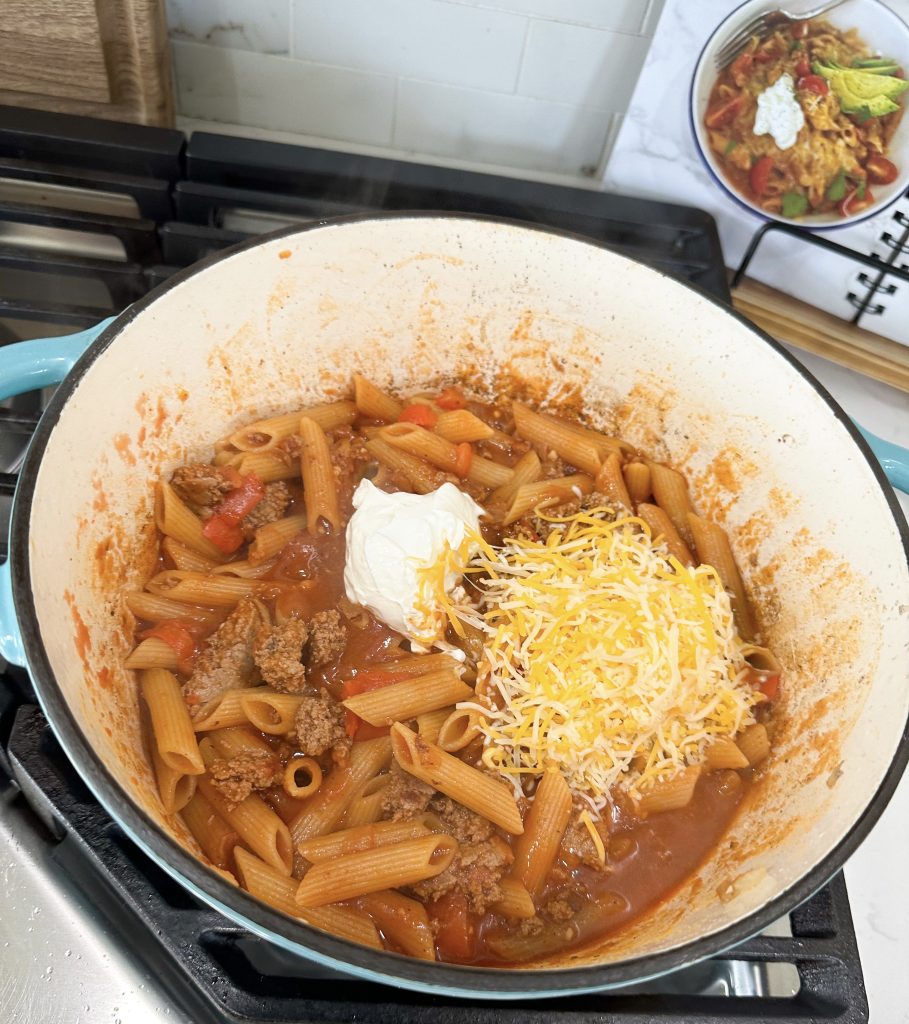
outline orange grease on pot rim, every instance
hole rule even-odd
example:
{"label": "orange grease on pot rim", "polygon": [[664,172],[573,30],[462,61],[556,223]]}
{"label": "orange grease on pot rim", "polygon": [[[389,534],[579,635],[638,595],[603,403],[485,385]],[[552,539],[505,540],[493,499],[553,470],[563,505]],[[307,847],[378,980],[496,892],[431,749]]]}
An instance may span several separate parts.
{"label": "orange grease on pot rim", "polygon": [[124,462],[131,466],[136,466],[136,459],[131,450],[131,441],[128,435],[124,433],[116,434],[113,440],[114,447]]}
{"label": "orange grease on pot rim", "polygon": [[92,640],[87,626],[76,606],[74,595],[67,588],[64,592],[64,598],[69,606],[75,627],[74,641],[76,649],[84,668],[88,671],[89,666],[86,653],[92,649]]}

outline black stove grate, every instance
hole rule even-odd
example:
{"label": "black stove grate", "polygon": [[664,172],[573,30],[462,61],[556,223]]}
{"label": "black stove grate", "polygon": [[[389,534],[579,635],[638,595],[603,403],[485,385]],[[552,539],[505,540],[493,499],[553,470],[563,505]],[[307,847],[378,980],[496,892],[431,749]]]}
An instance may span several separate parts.
{"label": "black stove grate", "polygon": [[[582,233],[618,251],[704,288],[723,301],[730,301],[719,241],[712,217],[686,207],[418,164],[200,133],[187,140],[180,133],[0,107],[0,343],[79,330],[115,313],[184,266],[245,238],[277,227],[345,213],[390,209],[453,210],[509,217]],[[595,1024],[712,1024],[763,1021],[860,1023],[868,1020],[868,1008],[846,889],[841,875],[790,916],[792,936],[759,936],[728,953],[646,985],[617,992],[532,1003],[458,1002],[350,980],[285,954],[199,904],[134,846],[94,800],[66,760],[37,707],[26,673],[9,668],[0,679],[0,771],[15,780],[55,841],[53,856],[200,1024],[204,1022],[368,1022],[404,1024]],[[19,460],[40,414],[41,400],[28,395],[0,406],[0,556]],[[768,995],[768,964],[788,964],[795,981],[786,995]]]}

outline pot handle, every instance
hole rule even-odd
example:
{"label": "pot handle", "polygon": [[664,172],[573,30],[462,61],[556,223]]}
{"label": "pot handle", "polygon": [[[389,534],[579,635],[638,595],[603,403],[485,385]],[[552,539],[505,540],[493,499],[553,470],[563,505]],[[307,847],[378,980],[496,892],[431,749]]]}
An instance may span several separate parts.
{"label": "pot handle", "polygon": [[883,439],[869,432],[858,424],[856,425],[878,461],[892,486],[904,492],[909,494],[909,449]]}
{"label": "pot handle", "polygon": [[[0,347],[0,400],[41,388],[58,384],[63,380],[86,349],[115,318],[111,317],[81,332],[53,338],[29,340]],[[12,595],[10,558],[0,566],[0,656],[10,663],[21,666],[26,663]]]}

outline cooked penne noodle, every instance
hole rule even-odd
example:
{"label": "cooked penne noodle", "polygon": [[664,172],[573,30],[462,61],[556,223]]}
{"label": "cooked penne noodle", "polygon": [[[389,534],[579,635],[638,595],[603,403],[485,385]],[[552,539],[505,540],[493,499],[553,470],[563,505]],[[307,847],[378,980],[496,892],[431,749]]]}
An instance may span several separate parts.
{"label": "cooked penne noodle", "polygon": [[135,670],[158,669],[176,669],[179,664],[179,657],[175,649],[159,637],[149,637],[138,644],[123,662],[125,668]]}
{"label": "cooked penne noodle", "polygon": [[596,900],[582,907],[570,921],[553,921],[545,922],[542,930],[524,933],[514,927],[507,931],[489,934],[486,944],[497,956],[508,962],[519,963],[545,956],[575,944],[580,940],[591,937],[603,927],[604,919],[627,908],[627,902],[619,893],[607,892],[597,896]]}
{"label": "cooked penne noodle", "polygon": [[286,824],[290,824],[302,811],[305,805],[303,801],[292,797],[281,787],[276,787],[266,790],[263,794],[263,798]]}
{"label": "cooked penne noodle", "polygon": [[[442,750],[451,753],[464,749],[481,733],[480,726],[481,716],[475,709],[455,709],[442,723],[439,730],[437,739],[433,740]],[[417,721],[419,731],[419,717]]]}
{"label": "cooked penne noodle", "polygon": [[342,828],[350,828],[375,822],[381,818],[385,808],[385,792],[392,778],[388,772],[374,777],[361,786],[353,797],[343,817],[337,824]]}
{"label": "cooked penne noodle", "polygon": [[581,474],[546,480],[519,486],[503,521],[503,525],[508,525],[524,515],[537,509],[542,509],[577,498],[579,494],[586,495],[593,489],[593,480],[588,476]]}
{"label": "cooked penne noodle", "polygon": [[515,433],[524,439],[542,447],[547,451],[554,450],[558,455],[572,466],[594,477],[599,471],[602,460],[602,455],[594,442],[563,421],[534,412],[520,402],[512,402],[512,409],[515,425]]}
{"label": "cooked penne noodle", "polygon": [[235,850],[235,859],[241,885],[252,895],[282,912],[302,920],[312,926],[355,942],[378,949],[383,948],[375,926],[368,916],[352,908],[341,906],[327,906],[314,909],[303,909],[295,900],[298,883],[282,874],[258,857],[239,847]]}
{"label": "cooked penne noodle", "polygon": [[519,880],[532,895],[538,895],[556,858],[571,815],[572,804],[571,793],[560,771],[549,771],[543,775],[538,785],[524,824],[524,832],[514,843],[514,861],[511,873],[512,877]]}
{"label": "cooked penne noodle", "polygon": [[261,420],[247,425],[230,435],[229,442],[239,451],[261,453],[272,449],[282,440],[297,433],[301,416],[315,422],[324,432],[353,423],[358,413],[356,405],[348,400],[324,404]]}
{"label": "cooked penne noodle", "polygon": [[689,547],[694,541],[687,516],[694,511],[689,495],[687,483],[684,476],[675,470],[659,463],[649,462],[651,474],[651,485],[655,502],[669,517],[678,533]]}
{"label": "cooked penne noodle", "polygon": [[769,736],[766,728],[762,723],[757,723],[746,728],[738,738],[737,745],[750,766],[754,766],[758,764],[769,756],[771,748]]}
{"label": "cooked penne noodle", "polygon": [[183,810],[192,798],[196,789],[197,776],[187,774],[166,764],[161,757],[157,745],[153,744],[151,753],[159,794],[165,814],[172,815]]}
{"label": "cooked penne noodle", "polygon": [[289,516],[261,527],[257,531],[248,551],[249,561],[253,565],[265,562],[274,556],[295,536],[307,528],[307,515],[298,514]]}
{"label": "cooked penne noodle", "polygon": [[169,670],[156,668],[143,671],[140,680],[140,687],[151,717],[153,737],[162,760],[172,769],[188,775],[200,775],[205,769],[187,706],[183,699],[181,687],[175,676]]}
{"label": "cooked penne noodle", "polygon": [[375,459],[407,479],[415,492],[423,494],[429,493],[437,489],[441,481],[439,473],[424,460],[411,455],[378,436],[365,442],[365,447]]}
{"label": "cooked penne noodle", "polygon": [[475,692],[461,680],[457,672],[449,669],[441,669],[423,676],[417,676],[348,698],[342,702],[346,708],[371,725],[378,726],[388,725],[395,721],[405,721],[431,711],[473,698]]}
{"label": "cooked penne noodle", "polygon": [[455,708],[451,707],[447,707],[416,716],[416,725],[418,734],[426,741],[430,743],[436,743],[442,726]]}
{"label": "cooked penne noodle", "polygon": [[629,493],[625,483],[620,456],[613,451],[604,460],[594,482],[595,490],[605,495],[611,505],[618,505],[630,511],[633,507]]}
{"label": "cooked penne noodle", "polygon": [[239,832],[222,819],[201,792],[196,792],[182,811],[183,820],[205,855],[210,861],[221,868],[230,866],[232,852],[240,840]]}
{"label": "cooked penne noodle", "polygon": [[311,537],[326,533],[325,524],[329,525],[332,533],[339,534],[342,524],[337,493],[337,486],[327,439],[321,427],[310,419],[302,418],[299,425],[301,443],[300,462],[303,484],[307,526]]}
{"label": "cooked penne noodle", "polygon": [[723,769],[736,769],[749,767],[749,760],[735,741],[727,737],[717,737],[705,748],[705,766],[708,771]]}
{"label": "cooked penne noodle", "polygon": [[219,816],[238,833],[243,843],[266,862],[286,875],[290,875],[293,858],[293,846],[289,829],[273,809],[256,794],[252,794],[233,806],[229,805],[212,783],[208,775],[199,777],[198,784],[199,790]]}
{"label": "cooked penne noodle", "polygon": [[648,500],[651,495],[651,474],[649,466],[642,462],[629,462],[623,468],[623,475],[630,498],[635,505]]}
{"label": "cooked penne noodle", "polygon": [[360,374],[356,372],[353,376],[354,386],[354,401],[361,415],[366,418],[389,422],[396,422],[404,407],[398,401],[384,392]]}
{"label": "cooked penne noodle", "polygon": [[319,764],[313,757],[296,756],[286,763],[283,779],[283,788],[290,796],[300,799],[312,796],[319,788],[322,782],[323,774]]}
{"label": "cooked penne noodle", "polygon": [[537,482],[542,474],[542,465],[536,451],[532,449],[524,454],[512,469],[512,474],[509,480],[491,492],[489,499],[489,503],[504,504],[510,503],[522,485]]}
{"label": "cooked penne noodle", "polygon": [[166,556],[174,563],[174,567],[179,570],[207,573],[220,563],[201,554],[171,537],[166,537],[162,542],[162,549]]}
{"label": "cooked penne noodle", "polygon": [[642,502],[637,505],[637,516],[649,526],[652,538],[655,542],[662,538],[671,555],[683,564],[690,567],[695,564],[694,558],[686,543],[678,533],[672,521],[663,509],[656,505]]}
{"label": "cooked penne noodle", "polygon": [[[242,726],[247,725],[249,721],[243,708],[241,701],[243,695],[250,692],[252,688],[235,688],[226,690],[202,706],[193,720],[194,731],[198,732]],[[256,690],[267,690],[267,687],[257,687]]]}
{"label": "cooked penne noodle", "polygon": [[423,904],[391,889],[361,896],[356,904],[375,921],[385,938],[404,953],[417,958],[434,961],[436,957],[434,938],[426,909]]}
{"label": "cooked penne noodle", "polygon": [[274,567],[276,563],[276,558],[272,558],[259,564],[254,564],[247,560],[240,560],[224,564],[216,567],[211,571],[213,575],[222,575],[245,579],[260,579],[268,574]]}
{"label": "cooked penne noodle", "polygon": [[741,650],[747,663],[758,672],[773,674],[781,674],[783,670],[780,662],[773,652],[765,647],[754,645],[747,645]]}
{"label": "cooked penne noodle", "polygon": [[391,728],[391,741],[394,757],[401,768],[458,802],[512,834],[519,835],[524,831],[521,817],[512,792],[506,784],[467,764],[430,743],[400,723],[395,723]]}
{"label": "cooked penne noodle", "polygon": [[701,769],[698,764],[684,769],[666,779],[658,780],[642,792],[637,801],[637,807],[640,813],[647,814],[679,809],[687,806],[691,802]]}
{"label": "cooked penne noodle", "polygon": [[468,480],[481,486],[491,489],[499,488],[510,482],[513,476],[513,472],[511,468],[478,455],[474,453],[470,463],[467,475]]}
{"label": "cooked penne noodle", "polygon": [[736,623],[740,634],[745,641],[754,639],[756,632],[756,624],[749,600],[726,533],[721,527],[693,514],[689,514],[688,522],[699,561],[715,568],[725,588],[732,593],[732,605]]}
{"label": "cooked penne noodle", "polygon": [[402,657],[377,664],[376,669],[412,675],[426,675],[432,672],[445,669],[457,671],[462,671],[463,664],[450,655],[441,653],[419,655],[406,654]]}
{"label": "cooked penne noodle", "polygon": [[274,750],[267,740],[247,727],[241,726],[209,731],[207,738],[216,754],[221,758],[229,760],[252,753],[263,754],[273,754]]}
{"label": "cooked penne noodle", "polygon": [[501,879],[500,886],[504,894],[502,899],[494,905],[495,912],[510,919],[527,919],[532,918],[537,914],[533,899],[525,886],[518,878],[510,877]]}
{"label": "cooked penne noodle", "polygon": [[254,473],[263,483],[276,482],[282,480],[297,479],[299,475],[299,467],[298,460],[283,452],[277,450],[268,452],[250,452],[243,455],[237,467],[239,472],[244,476]]}
{"label": "cooked penne noodle", "polygon": [[315,795],[307,801],[304,809],[291,826],[294,842],[298,844],[308,839],[332,831],[345,813],[360,786],[388,766],[391,758],[391,743],[389,737],[381,737],[376,739],[359,742],[353,745],[348,763],[344,767],[336,766]]}
{"label": "cooked penne noodle", "polygon": [[246,719],[256,728],[271,735],[280,735],[290,732],[294,729],[294,721],[296,713],[303,699],[303,695],[280,693],[268,687],[257,687],[241,692],[240,704]]}
{"label": "cooked penne noodle", "polygon": [[431,814],[424,814],[412,819],[371,823],[349,828],[298,843],[297,849],[304,858],[312,862],[318,862],[401,842],[405,840],[427,835],[431,832],[442,831],[440,820]]}
{"label": "cooked penne noodle", "polygon": [[155,522],[161,533],[213,561],[219,563],[225,560],[224,554],[210,541],[203,534],[203,522],[183,502],[169,483],[162,481],[156,486],[155,497]]}
{"label": "cooked penne noodle", "polygon": [[493,429],[477,416],[465,409],[459,409],[440,413],[432,430],[443,438],[455,444],[462,442],[473,442],[487,439],[493,436]]}
{"label": "cooked penne noodle", "polygon": [[256,594],[260,588],[256,581],[222,575],[214,576],[193,572],[177,570],[163,570],[150,579],[146,585],[152,593],[170,598],[171,600],[217,607],[233,607],[244,597]]}
{"label": "cooked penne noodle", "polygon": [[316,907],[382,890],[403,887],[438,875],[448,867],[458,850],[458,843],[449,835],[431,834],[390,845],[375,848],[316,863],[308,870],[300,884],[295,897],[298,904],[304,907]]}
{"label": "cooked penne noodle", "polygon": [[182,618],[213,628],[221,622],[223,615],[217,611],[183,603],[164,597],[145,592],[130,592],[125,595],[126,605],[136,618],[152,622],[159,622],[166,619]]}
{"label": "cooked penne noodle", "polygon": [[[379,438],[408,453],[422,459],[443,472],[454,473],[458,458],[456,445],[427,429],[411,423],[395,423],[382,429]],[[497,464],[474,453],[466,478],[485,487],[496,488],[509,481],[513,471],[508,467]]]}

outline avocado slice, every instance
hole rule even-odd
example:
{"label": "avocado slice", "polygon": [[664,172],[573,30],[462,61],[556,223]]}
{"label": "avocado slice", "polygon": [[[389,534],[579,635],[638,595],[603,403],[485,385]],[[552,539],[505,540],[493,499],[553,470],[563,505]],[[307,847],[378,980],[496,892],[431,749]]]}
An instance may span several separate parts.
{"label": "avocado slice", "polygon": [[815,62],[813,66],[814,73],[821,75],[829,81],[835,93],[840,97],[842,92],[847,92],[852,96],[867,100],[880,96],[895,99],[909,88],[909,80],[897,78],[889,75],[873,73],[869,71],[852,68],[844,68],[833,65],[827,65]]}
{"label": "avocado slice", "polygon": [[858,115],[865,119],[869,117],[881,117],[899,110],[899,105],[885,95],[879,95],[868,98],[852,93],[849,88],[847,83],[840,83],[835,80],[831,80],[831,86],[839,101],[843,113],[847,114]]}
{"label": "avocado slice", "polygon": [[899,70],[900,66],[897,62],[887,58],[868,58],[854,61],[852,67],[876,75],[885,75],[892,76]]}

